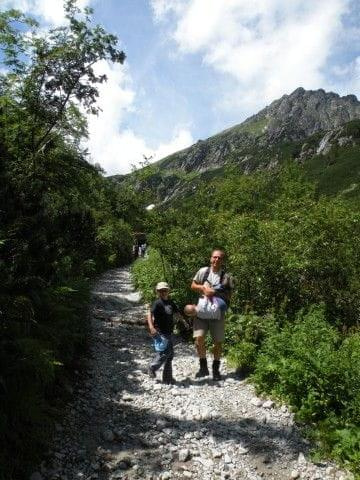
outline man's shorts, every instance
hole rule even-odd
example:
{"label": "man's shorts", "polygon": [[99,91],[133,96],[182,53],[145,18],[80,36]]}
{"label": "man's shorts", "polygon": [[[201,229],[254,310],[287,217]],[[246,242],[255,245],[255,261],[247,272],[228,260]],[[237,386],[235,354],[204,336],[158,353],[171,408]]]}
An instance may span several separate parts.
{"label": "man's shorts", "polygon": [[209,330],[214,343],[215,342],[223,342],[225,335],[224,336],[225,321],[224,317],[221,319],[200,319],[196,317],[193,322],[193,338],[201,337],[206,335]]}

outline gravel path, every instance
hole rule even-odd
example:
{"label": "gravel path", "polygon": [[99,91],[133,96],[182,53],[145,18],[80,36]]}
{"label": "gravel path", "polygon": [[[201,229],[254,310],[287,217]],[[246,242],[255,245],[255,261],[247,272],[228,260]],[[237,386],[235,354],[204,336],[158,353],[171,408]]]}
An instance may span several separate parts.
{"label": "gravel path", "polygon": [[138,293],[133,290],[128,269],[117,269],[108,272],[99,280],[93,291],[91,353],[86,375],[79,383],[61,424],[57,425],[53,448],[39,470],[31,476],[31,480],[124,479],[245,479],[249,480],[276,479],[344,480],[352,477],[329,463],[313,464],[308,460],[309,446],[301,437],[291,414],[285,406],[278,408],[271,401],[257,397],[252,386],[245,381],[237,378],[235,372],[222,363],[223,381],[215,383],[209,378],[194,380],[197,364],[193,347],[178,340],[175,347],[174,372],[177,384],[168,387],[146,375],[149,360],[153,354],[149,336],[144,325],[145,309],[140,300]]}

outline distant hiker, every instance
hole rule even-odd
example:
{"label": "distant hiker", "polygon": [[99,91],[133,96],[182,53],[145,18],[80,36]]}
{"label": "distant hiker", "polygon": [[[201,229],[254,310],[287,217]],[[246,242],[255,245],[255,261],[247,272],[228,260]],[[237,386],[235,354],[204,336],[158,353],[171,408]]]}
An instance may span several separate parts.
{"label": "distant hiker", "polygon": [[181,314],[178,308],[173,300],[169,299],[170,288],[167,282],[159,282],[156,286],[156,290],[158,297],[153,303],[147,317],[147,321],[150,333],[153,337],[153,341],[156,354],[149,366],[148,373],[152,378],[156,378],[156,371],[164,364],[162,379],[163,383],[170,384],[175,383],[172,373],[172,362],[174,355],[172,336],[174,327],[174,314]]}
{"label": "distant hiker", "polygon": [[[220,304],[220,300],[228,306],[233,288],[233,281],[230,275],[225,272],[223,268],[225,253],[221,250],[214,250],[211,255],[209,267],[200,268],[194,277],[190,288],[200,294],[205,307],[199,315],[199,309],[202,308],[200,300],[196,308],[196,316],[193,323],[193,335],[199,359],[200,367],[196,374],[196,378],[200,378],[209,375],[206,354],[205,338],[208,331],[210,331],[213,343],[213,358],[212,371],[214,380],[221,380],[220,370],[220,361],[222,350],[222,343],[224,339],[225,315],[226,308],[222,305],[216,317],[215,318],[208,306]],[[205,313],[207,307],[209,310],[209,315]],[[194,309],[190,309],[194,313]]]}
{"label": "distant hiker", "polygon": [[141,254],[142,257],[146,256],[145,255],[147,246],[146,243],[142,243],[140,246]]}

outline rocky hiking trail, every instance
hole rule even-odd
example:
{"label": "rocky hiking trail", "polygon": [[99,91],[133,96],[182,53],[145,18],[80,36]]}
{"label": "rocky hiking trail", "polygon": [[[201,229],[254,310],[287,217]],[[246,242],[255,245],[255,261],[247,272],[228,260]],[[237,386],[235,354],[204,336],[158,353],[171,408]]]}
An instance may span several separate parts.
{"label": "rocky hiking trail", "polygon": [[112,270],[103,275],[94,287],[91,308],[92,329],[90,343],[91,352],[86,371],[76,386],[71,404],[67,407],[61,424],[57,424],[53,447],[37,472],[31,476],[31,480],[51,480],[176,479],[297,479],[345,480],[352,477],[329,463],[313,464],[309,459],[309,445],[301,436],[291,414],[285,406],[277,408],[272,401],[257,397],[251,384],[237,377],[235,372],[222,363],[223,381],[215,382],[210,378],[195,380],[194,376],[198,365],[193,346],[178,339],[175,346],[174,375],[177,385],[165,385],[147,376],[147,365],[153,353],[149,335],[144,325],[145,309],[138,294],[132,287],[129,270],[124,268]]}

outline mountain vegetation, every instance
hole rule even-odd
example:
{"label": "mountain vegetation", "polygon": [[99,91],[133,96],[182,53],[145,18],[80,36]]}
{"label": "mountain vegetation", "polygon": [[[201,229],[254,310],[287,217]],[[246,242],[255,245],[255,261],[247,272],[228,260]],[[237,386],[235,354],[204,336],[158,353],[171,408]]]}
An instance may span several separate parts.
{"label": "mountain vegetation", "polygon": [[[284,96],[244,122],[205,140],[200,140],[192,146],[163,159],[142,169],[133,176],[114,176],[113,180],[122,183],[130,183],[139,191],[150,190],[153,203],[176,201],[192,192],[205,181],[223,175],[225,166],[233,165],[240,174],[248,174],[261,170],[275,170],[285,162],[290,160],[303,165],[308,178],[316,181],[321,176],[325,181],[320,181],[318,187],[320,193],[331,193],[344,192],[345,195],[358,197],[359,193],[358,179],[359,167],[356,161],[358,157],[360,138],[359,134],[360,102],[352,95],[341,97],[336,94],[322,90],[309,91],[299,88],[291,94]],[[335,171],[341,172],[342,182],[337,183]],[[333,184],[331,188],[327,181]]]}
{"label": "mountain vegetation", "polygon": [[44,33],[34,20],[15,10],[0,13],[0,42],[3,66],[0,78],[0,389],[0,478],[4,480],[27,478],[32,465],[39,460],[53,427],[54,419],[62,413],[59,400],[71,391],[71,379],[75,370],[81,372],[79,358],[87,349],[89,291],[92,276],[107,268],[130,262],[133,230],[138,228],[144,209],[130,189],[120,191],[103,177],[101,170],[89,164],[81,143],[86,134],[86,122],[81,110],[96,113],[97,86],[106,80],[105,76],[96,74],[92,66],[101,59],[122,63],[126,55],[116,47],[117,39],[99,27],[91,25],[91,9],[81,13],[73,0],[66,3],[67,25]]}

